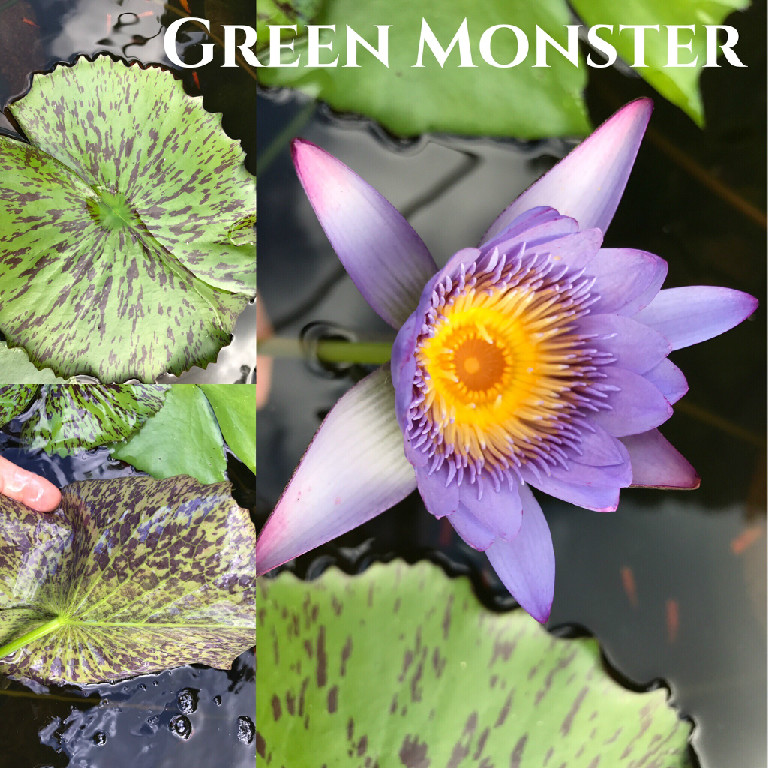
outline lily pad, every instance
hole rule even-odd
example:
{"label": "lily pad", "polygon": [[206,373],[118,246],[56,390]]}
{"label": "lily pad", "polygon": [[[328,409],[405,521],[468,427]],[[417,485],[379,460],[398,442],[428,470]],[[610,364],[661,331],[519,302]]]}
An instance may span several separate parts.
{"label": "lily pad", "polygon": [[256,470],[256,385],[240,384],[236,385],[220,384],[201,385],[202,390],[212,407],[224,439],[232,452],[255,474]]}
{"label": "lily pad", "polygon": [[255,181],[244,168],[242,148],[222,131],[220,117],[204,111],[201,98],[189,97],[170,72],[101,56],[92,61],[81,57],[73,66],[59,66],[49,75],[35,75],[29,93],[8,108],[30,143],[0,135],[0,328],[11,346],[23,346],[34,365],[51,367],[58,375],[90,374],[110,383],[134,378],[149,382],[163,372],[180,373],[194,365],[206,366],[229,340],[237,316],[255,292]]}
{"label": "lily pad", "polygon": [[34,398],[38,388],[36,385],[29,385],[14,384],[10,385],[0,386],[0,426],[2,426],[21,414],[27,409]]}
{"label": "lily pad", "polygon": [[185,476],[159,482],[144,476],[75,483],[63,489],[62,505],[51,515],[42,515],[0,496],[0,672],[45,682],[86,684],[117,679],[195,662],[228,669],[233,659],[253,644],[255,635],[255,531],[247,513],[231,499],[228,483],[205,486]]}
{"label": "lily pad", "polygon": [[[113,450],[113,457],[127,462],[157,478],[166,478],[184,474],[191,475],[203,483],[215,483],[226,479],[226,458],[223,439],[211,406],[202,391],[197,385],[172,385],[166,396],[164,405],[154,417],[148,420],[137,434]],[[232,387],[242,385],[226,385]]]}
{"label": "lily pad", "polygon": [[8,385],[20,383],[50,383],[63,382],[64,380],[57,377],[51,369],[39,369],[30,362],[29,358],[22,348],[9,348],[6,342],[0,342],[0,385]]}
{"label": "lily pad", "polygon": [[[635,62],[635,41],[630,31],[620,31],[619,26],[646,25],[657,26],[659,31],[647,30],[644,40],[645,65],[634,70],[662,95],[685,112],[700,126],[705,122],[699,86],[701,71],[707,59],[705,25],[721,25],[728,14],[735,10],[748,8],[749,0],[646,0],[630,3],[617,3],[610,0],[571,0],[572,6],[587,26],[602,24],[613,25],[613,33],[600,29],[600,37],[614,47],[622,59],[630,65]],[[693,43],[690,50],[683,48],[679,50],[679,63],[684,66],[668,67],[668,49],[667,26],[695,25],[695,36],[688,30],[681,30],[679,40],[681,44]],[[696,59],[696,66],[687,66]]]}
{"label": "lily pad", "polygon": [[[291,60],[301,55],[301,67],[262,67],[257,70],[263,85],[295,87],[328,103],[333,109],[358,113],[374,119],[394,134],[409,136],[435,132],[527,138],[583,134],[590,130],[582,95],[586,82],[586,67],[575,67],[558,54],[549,54],[549,69],[534,69],[528,59],[513,69],[494,69],[479,56],[479,39],[486,29],[504,22],[518,26],[532,42],[539,27],[564,46],[567,42],[564,26],[572,22],[565,0],[544,0],[511,6],[507,0],[489,0],[471,5],[459,0],[424,0],[418,4],[407,0],[327,0],[312,24],[335,25],[333,52],[322,50],[327,62],[339,55],[338,67],[307,67],[307,38],[297,38]],[[427,48],[422,68],[415,68],[423,17],[445,50],[466,17],[474,67],[460,67],[457,45],[442,69]],[[346,29],[348,25],[375,46],[377,39],[376,25],[391,25],[388,68],[360,47],[357,53],[358,67],[347,67]],[[510,30],[500,30],[493,38],[493,54],[499,64],[514,61],[518,51],[516,38]]]}
{"label": "lily pad", "polygon": [[342,768],[362,768],[376,765],[489,767],[510,765],[518,768],[611,766],[618,768],[679,768],[689,765],[687,742],[691,727],[669,707],[665,689],[635,693],[619,686],[604,669],[595,639],[561,639],[550,635],[524,612],[490,613],[474,598],[468,579],[448,579],[438,567],[424,562],[412,567],[399,562],[375,566],[352,578],[332,569],[313,582],[301,582],[289,573],[258,581],[257,708],[257,766],[305,765],[307,755],[316,755],[315,763]]}
{"label": "lily pad", "polygon": [[44,385],[41,405],[24,425],[21,435],[23,443],[33,449],[41,449],[63,455],[124,440],[137,431],[148,417],[152,416],[162,407],[167,387],[163,385],[124,385],[80,384]]}

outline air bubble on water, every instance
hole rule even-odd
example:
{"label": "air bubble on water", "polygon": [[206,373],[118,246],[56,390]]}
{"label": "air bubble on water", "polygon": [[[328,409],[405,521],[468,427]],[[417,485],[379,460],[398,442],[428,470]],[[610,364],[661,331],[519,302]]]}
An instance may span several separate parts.
{"label": "air bubble on water", "polygon": [[237,736],[240,741],[245,744],[249,744],[252,742],[255,735],[255,726],[252,720],[246,716],[240,716],[238,719],[238,729]]}
{"label": "air bubble on water", "polygon": [[190,720],[184,715],[176,715],[169,721],[169,729],[173,734],[182,739],[188,739],[192,733],[192,726]]}
{"label": "air bubble on water", "polygon": [[219,695],[217,695],[213,697],[213,701],[216,706],[221,706],[222,702],[222,697]]}
{"label": "air bubble on water", "polygon": [[93,734],[92,741],[98,746],[102,746],[106,744],[107,740],[107,735],[102,731],[98,731]]}
{"label": "air bubble on water", "polygon": [[184,688],[179,691],[177,695],[177,700],[180,711],[184,714],[187,715],[194,713],[197,709],[198,703],[198,690],[191,688]]}

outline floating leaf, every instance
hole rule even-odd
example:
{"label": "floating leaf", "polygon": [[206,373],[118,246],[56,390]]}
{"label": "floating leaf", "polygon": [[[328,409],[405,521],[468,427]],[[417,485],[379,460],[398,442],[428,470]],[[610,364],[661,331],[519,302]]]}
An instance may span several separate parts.
{"label": "floating leaf", "polygon": [[[600,37],[613,46],[624,61],[631,65],[635,62],[635,40],[631,30],[620,31],[620,26],[651,25],[658,29],[646,31],[644,37],[644,67],[638,67],[634,70],[662,95],[685,112],[701,127],[704,121],[699,85],[701,71],[707,59],[705,25],[720,25],[732,10],[748,8],[749,0],[644,0],[632,3],[617,3],[610,0],[571,0],[572,5],[586,25],[613,25],[613,33],[601,28]],[[688,30],[680,30],[679,41],[682,45],[692,41],[691,51],[681,48],[678,53],[679,66],[669,66],[668,27],[695,25],[695,36]],[[697,58],[696,66],[686,66]]]}
{"label": "floating leaf", "polygon": [[40,406],[24,425],[21,435],[23,443],[31,448],[66,454],[124,440],[137,431],[147,418],[155,414],[162,406],[167,387],[162,385],[144,385],[62,384],[44,386],[42,392],[43,398]]}
{"label": "floating leaf", "polygon": [[332,569],[313,582],[301,582],[289,574],[259,580],[257,666],[257,766],[305,765],[307,755],[315,755],[317,764],[346,768],[382,765],[540,768],[545,765],[569,768],[603,765],[615,768],[680,768],[688,765],[687,739],[691,728],[668,706],[664,689],[637,694],[620,687],[603,668],[595,639],[555,639],[524,612],[490,613],[475,599],[467,579],[448,579],[438,567],[424,562],[412,567],[397,563],[373,566],[361,575],[350,577]]}
{"label": "floating leaf", "polygon": [[47,368],[40,370],[30,362],[29,358],[22,348],[9,348],[6,342],[0,342],[0,384],[33,383],[50,383],[63,382],[64,380],[56,377],[53,371]]}
{"label": "floating leaf", "polygon": [[51,515],[42,515],[0,496],[0,669],[3,673],[49,682],[87,684],[161,670],[181,664],[200,663],[228,669],[233,659],[253,644],[255,615],[255,532],[248,516],[231,498],[228,484],[203,486],[188,476],[158,481],[143,476],[75,483],[64,489],[61,506]]}
{"label": "floating leaf", "polygon": [[166,478],[184,474],[191,475],[203,483],[213,483],[226,480],[226,459],[222,435],[211,407],[201,389],[195,385],[176,384],[170,387],[163,406],[155,416],[146,422],[140,431],[127,442],[113,450],[113,457],[127,462],[157,478]]}
{"label": "floating leaf", "polygon": [[213,409],[224,439],[231,450],[252,472],[256,473],[256,385],[240,384],[236,385],[220,384],[200,385]]}
{"label": "floating leaf", "polygon": [[29,385],[14,384],[10,385],[0,386],[0,427],[21,414],[27,409],[34,398],[38,388],[36,385]]}
{"label": "floating leaf", "polygon": [[0,325],[10,345],[23,347],[36,365],[47,365],[60,375],[90,374],[111,382],[134,378],[149,381],[166,371],[178,374],[194,365],[206,366],[229,340],[236,317],[255,292],[255,182],[243,166],[243,151],[221,129],[219,116],[205,112],[200,98],[188,97],[169,71],[124,64],[104,55],[92,61],[83,58],[48,75],[35,75],[29,93],[8,108],[31,143],[0,136]]}
{"label": "floating leaf", "polygon": [[273,0],[260,0],[257,7],[257,50],[263,49],[267,44],[269,29],[269,25],[297,25],[300,29],[316,16],[322,6],[322,0],[291,0],[284,2]]}
{"label": "floating leaf", "polygon": [[[481,59],[478,47],[481,34],[505,20],[521,29],[532,42],[539,27],[565,47],[566,39],[565,25],[571,22],[570,13],[564,0],[516,3],[512,21],[508,0],[490,0],[470,6],[460,0],[424,0],[418,4],[407,0],[328,0],[312,23],[320,25],[336,25],[332,51],[322,50],[325,62],[339,56],[338,67],[307,68],[307,40],[297,38],[291,60],[301,55],[301,66],[292,68],[262,67],[257,70],[264,85],[295,87],[321,99],[337,110],[355,112],[376,120],[393,133],[406,136],[437,132],[528,138],[581,134],[590,130],[582,95],[586,82],[586,67],[574,66],[557,53],[549,53],[549,69],[532,68],[532,50],[523,64],[511,69],[495,69]],[[442,69],[427,48],[422,68],[415,68],[423,16],[443,48],[447,47],[466,17],[475,67],[459,67],[458,44]],[[361,47],[356,54],[359,67],[347,67],[346,31],[347,25],[376,46],[376,25],[390,25],[389,64],[387,68]],[[501,29],[493,38],[493,56],[501,64],[512,62],[518,53],[517,39],[510,29]]]}

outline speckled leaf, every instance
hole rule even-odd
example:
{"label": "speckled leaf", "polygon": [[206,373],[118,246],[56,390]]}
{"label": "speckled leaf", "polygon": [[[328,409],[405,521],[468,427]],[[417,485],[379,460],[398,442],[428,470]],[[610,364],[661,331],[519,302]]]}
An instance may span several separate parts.
{"label": "speckled leaf", "polygon": [[195,385],[176,384],[168,392],[163,406],[155,416],[147,421],[138,433],[125,443],[113,449],[113,456],[127,462],[157,478],[165,478],[183,474],[191,475],[204,483],[214,483],[226,479],[226,459],[222,435],[209,402],[199,387]]}
{"label": "speckled leaf", "polygon": [[145,477],[74,483],[63,490],[62,505],[51,515],[42,515],[0,496],[0,672],[47,682],[85,684],[128,677],[192,662],[228,669],[233,659],[255,642],[255,532],[248,515],[232,500],[228,484],[203,486],[188,476],[161,481]]}
{"label": "speckled leaf", "polygon": [[38,387],[35,385],[12,384],[8,385],[0,386],[0,426],[2,426],[17,416],[23,413],[29,406],[36,394]]}
{"label": "speckled leaf", "polygon": [[301,28],[311,21],[318,13],[322,5],[322,0],[290,0],[286,2],[279,0],[259,0],[257,7],[257,50],[261,50],[268,45],[269,25],[296,25]]}
{"label": "speckled leaf", "polygon": [[257,707],[257,767],[304,765],[306,755],[316,755],[315,764],[346,768],[381,766],[475,768],[556,766],[560,768],[681,768],[688,765],[687,740],[691,728],[668,706],[664,689],[639,694],[622,688],[604,671],[595,639],[559,639],[551,636],[524,612],[490,613],[478,602],[465,578],[450,579],[434,564],[372,566],[361,575],[350,577],[332,569],[314,582],[301,582],[288,573],[258,582]]}
{"label": "speckled leaf", "polygon": [[74,383],[43,386],[41,405],[24,425],[21,436],[24,443],[31,448],[66,454],[97,447],[126,439],[137,431],[147,418],[155,414],[162,406],[167,387],[163,385],[122,385],[84,384]]}
{"label": "speckled leaf", "polygon": [[240,384],[236,385],[220,384],[200,385],[212,407],[224,439],[231,450],[252,472],[256,473],[256,385]]}
{"label": "speckled leaf", "polygon": [[[567,41],[565,26],[572,22],[566,0],[542,0],[510,4],[509,0],[490,0],[471,4],[463,0],[365,0],[326,0],[312,24],[335,25],[335,35],[326,30],[320,35],[323,43],[333,42],[333,49],[320,50],[321,64],[339,57],[337,67],[307,67],[307,37],[295,40],[294,52],[286,51],[287,61],[302,57],[298,67],[261,67],[256,72],[264,85],[294,87],[327,102],[335,110],[358,113],[375,120],[396,135],[413,136],[428,132],[440,132],[525,138],[584,134],[590,129],[582,94],[587,79],[586,66],[575,67],[559,54],[549,55],[549,69],[534,69],[533,43],[537,27],[543,29],[563,46]],[[511,69],[497,69],[483,61],[479,52],[479,39],[486,29],[505,22],[517,26],[529,37],[531,49],[524,62]],[[422,68],[416,67],[423,17],[445,50],[466,18],[473,66],[461,67],[457,44],[442,68],[426,47]],[[348,26],[374,46],[378,43],[376,25],[390,25],[388,68],[361,47],[357,49],[357,67],[347,66],[348,58],[346,30]],[[502,29],[493,38],[493,56],[502,64],[513,61],[519,51],[514,33]],[[269,65],[268,52],[259,56]]]}
{"label": "speckled leaf", "polygon": [[[750,0],[641,0],[630,3],[618,3],[613,0],[570,0],[574,9],[586,25],[612,25],[612,31],[600,29],[600,37],[614,47],[625,62],[632,65],[635,60],[635,38],[629,31],[620,31],[620,26],[645,25],[657,26],[656,30],[646,30],[644,41],[644,66],[635,68],[634,72],[643,78],[662,95],[686,112],[699,126],[703,125],[704,119],[699,83],[702,69],[707,60],[705,25],[720,25],[733,10],[747,8]],[[695,25],[695,36],[688,30],[681,30],[678,42],[684,45],[691,43],[691,51],[683,48],[677,52],[680,66],[669,66],[668,26]],[[717,63],[726,66],[731,66],[721,60]],[[696,65],[689,66],[696,59]]]}
{"label": "speckled leaf", "polygon": [[39,369],[31,363],[25,351],[20,348],[9,348],[6,342],[2,341],[0,345],[0,384],[35,383],[50,383],[63,382],[64,380],[57,377],[51,369]]}
{"label": "speckled leaf", "polygon": [[73,66],[61,66],[48,75],[35,75],[29,93],[9,108],[31,144],[0,136],[0,309],[0,326],[11,346],[24,346],[34,364],[51,366],[59,375],[90,374],[112,383],[134,378],[149,381],[166,371],[179,373],[194,365],[207,365],[228,341],[237,316],[255,291],[255,181],[244,168],[242,148],[222,132],[219,116],[205,112],[200,98],[188,97],[169,71],[125,64],[104,56],[91,61],[81,57]]}

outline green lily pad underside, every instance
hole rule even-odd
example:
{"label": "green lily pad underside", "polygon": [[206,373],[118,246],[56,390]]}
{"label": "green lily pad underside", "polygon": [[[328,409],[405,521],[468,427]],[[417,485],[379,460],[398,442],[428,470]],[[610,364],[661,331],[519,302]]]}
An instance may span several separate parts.
{"label": "green lily pad underside", "polygon": [[42,515],[8,499],[0,497],[0,672],[45,682],[86,684],[117,679],[189,663],[228,668],[233,659],[253,644],[255,615],[255,531],[247,513],[232,500],[227,483],[204,486],[188,476],[159,481],[143,477],[74,483],[63,490],[62,505],[51,515]]}
{"label": "green lily pad underside", "polygon": [[57,378],[53,371],[47,368],[39,369],[31,363],[28,356],[24,350],[18,347],[14,348],[9,348],[6,342],[2,341],[0,345],[0,385],[13,385],[23,383],[33,384],[40,383],[63,383],[64,379]]}
{"label": "green lily pad underside", "polygon": [[43,399],[40,406],[24,425],[21,436],[23,444],[33,450],[39,449],[64,455],[124,440],[139,430],[144,422],[161,409],[168,386],[162,385],[147,385],[85,384],[73,383],[43,386]]}
{"label": "green lily pad underside", "polygon": [[[478,48],[480,36],[490,27],[503,23],[515,24],[533,41],[537,27],[547,32],[563,46],[567,42],[564,26],[572,22],[565,0],[543,0],[533,3],[510,3],[506,0],[489,0],[471,5],[455,0],[424,0],[418,4],[407,0],[326,0],[312,24],[336,26],[332,51],[321,50],[323,63],[339,56],[338,66],[330,68],[307,67],[307,39],[298,38],[287,58],[301,57],[301,66],[293,68],[263,67],[256,70],[263,85],[294,87],[324,101],[336,110],[361,114],[375,120],[395,135],[412,136],[430,132],[526,138],[585,134],[590,129],[582,94],[586,83],[586,68],[574,66],[558,54],[549,54],[549,69],[532,68],[533,44],[525,62],[514,69],[495,69],[481,59]],[[422,68],[415,68],[423,16],[445,50],[466,17],[474,66],[461,68],[457,45],[442,69],[427,48]],[[358,68],[341,66],[347,62],[346,31],[348,25],[375,47],[377,40],[376,25],[390,25],[389,68],[359,46],[357,53]],[[508,30],[502,30],[493,37],[493,53],[499,63],[514,61],[517,51],[516,37]]]}
{"label": "green lily pad underside", "polygon": [[301,582],[288,573],[258,582],[257,705],[257,767],[306,765],[306,755],[315,755],[314,764],[346,768],[399,765],[415,768],[440,767],[593,768],[600,766],[643,768],[681,768],[689,765],[687,741],[691,728],[669,707],[664,689],[639,694],[620,687],[603,668],[596,640],[553,638],[522,610],[499,614],[487,612],[473,595],[467,578],[448,579],[437,566],[423,562],[411,567],[399,562],[375,566],[352,578],[332,569],[313,582]]}
{"label": "green lily pad underside", "polygon": [[0,325],[11,346],[24,346],[34,364],[49,366],[59,375],[90,374],[109,382],[135,378],[148,382],[164,371],[179,373],[194,365],[207,365],[228,341],[237,316],[255,291],[255,181],[244,168],[242,148],[222,131],[219,116],[205,112],[200,98],[188,97],[169,71],[124,64],[103,55],[92,62],[82,57],[72,66],[59,66],[52,74],[34,76],[30,92],[8,108],[31,144],[0,136]]}

